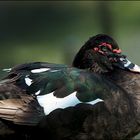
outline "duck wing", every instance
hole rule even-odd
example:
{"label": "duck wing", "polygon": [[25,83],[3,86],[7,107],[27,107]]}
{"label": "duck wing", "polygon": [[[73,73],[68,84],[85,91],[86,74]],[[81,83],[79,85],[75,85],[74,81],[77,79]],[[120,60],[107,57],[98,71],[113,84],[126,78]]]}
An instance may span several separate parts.
{"label": "duck wing", "polygon": [[[74,106],[81,103],[94,105],[95,104],[101,102],[105,102],[110,105],[114,101],[113,98],[118,98],[118,102],[119,102],[119,98],[123,98],[122,96],[126,97],[125,96],[125,91],[119,86],[115,84],[110,80],[108,79],[103,75],[94,73],[87,70],[77,69],[79,68],[71,67],[66,65],[56,64],[36,62],[37,63],[30,63],[17,66],[12,69],[9,74],[5,79],[5,80],[8,78],[15,79],[14,84],[15,85],[20,89],[24,90],[28,96],[29,95],[30,95],[36,98],[38,102],[44,109],[46,115],[47,115],[54,110],[60,108],[64,108],[72,106]],[[16,74],[16,78],[14,77]]]}
{"label": "duck wing", "polygon": [[26,92],[18,87],[19,86],[14,85],[14,80],[7,79],[0,82],[0,118],[6,120],[13,122],[14,124],[27,125],[37,125],[39,121],[40,121],[44,114],[43,108],[39,105],[37,101],[33,96],[26,94]]}
{"label": "duck wing", "polygon": [[[132,99],[128,96],[127,92],[104,75],[100,74],[93,73],[86,70],[79,69],[65,65],[53,64],[36,62],[38,63],[29,63],[17,66],[11,69],[7,77],[4,78],[0,83],[0,94],[2,94],[0,102],[0,118],[4,119],[9,120],[17,124],[33,125],[37,125],[37,133],[33,134],[33,136],[38,136],[43,135],[50,139],[57,139],[70,138],[87,139],[90,137],[94,139],[103,139],[104,137],[113,139],[114,138],[126,138],[132,131],[126,128],[130,128],[133,123],[134,131],[137,126],[135,122],[134,111],[133,112],[134,107]],[[7,98],[7,94],[10,95]]]}

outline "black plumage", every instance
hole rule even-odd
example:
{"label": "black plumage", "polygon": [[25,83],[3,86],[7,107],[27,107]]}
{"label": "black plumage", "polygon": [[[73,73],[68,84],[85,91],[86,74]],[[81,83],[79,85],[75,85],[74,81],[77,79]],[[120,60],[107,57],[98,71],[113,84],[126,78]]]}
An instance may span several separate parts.
{"label": "black plumage", "polygon": [[[127,139],[132,137],[139,133],[140,129],[139,122],[139,98],[140,86],[139,82],[140,78],[140,67],[130,62],[125,55],[123,55],[115,40],[106,35],[99,34],[91,38],[84,44],[75,57],[72,66],[42,62],[38,62],[18,65],[12,68],[9,73],[0,83],[0,133],[1,137],[8,137],[9,135],[16,134],[24,139],[31,139],[42,136],[50,140],[83,140],[106,139]],[[45,102],[41,100],[45,98]]]}

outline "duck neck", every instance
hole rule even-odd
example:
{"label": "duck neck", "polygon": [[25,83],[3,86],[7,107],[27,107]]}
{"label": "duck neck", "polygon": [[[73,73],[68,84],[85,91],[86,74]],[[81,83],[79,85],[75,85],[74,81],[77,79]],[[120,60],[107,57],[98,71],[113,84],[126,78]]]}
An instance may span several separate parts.
{"label": "duck neck", "polygon": [[126,93],[129,97],[133,104],[134,108],[133,108],[138,121],[140,124],[140,116],[139,118],[140,114],[140,73],[136,73],[132,72],[119,69],[116,69],[113,73],[109,74],[107,74],[107,78],[108,76],[110,80],[111,80],[118,85],[124,90],[125,90]]}

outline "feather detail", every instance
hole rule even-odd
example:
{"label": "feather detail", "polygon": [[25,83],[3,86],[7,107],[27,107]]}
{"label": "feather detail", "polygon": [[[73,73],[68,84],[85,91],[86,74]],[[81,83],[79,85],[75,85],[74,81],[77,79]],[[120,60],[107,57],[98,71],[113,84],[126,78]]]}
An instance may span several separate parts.
{"label": "feather detail", "polygon": [[15,124],[30,125],[36,125],[41,119],[44,114],[42,109],[34,98],[30,96],[22,96],[21,99],[14,99],[0,100],[0,118],[10,121],[14,122]]}

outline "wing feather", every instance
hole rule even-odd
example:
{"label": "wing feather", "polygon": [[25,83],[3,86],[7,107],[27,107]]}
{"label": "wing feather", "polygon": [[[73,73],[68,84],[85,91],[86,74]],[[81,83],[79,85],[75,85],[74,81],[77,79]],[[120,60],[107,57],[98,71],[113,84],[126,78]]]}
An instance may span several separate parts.
{"label": "wing feather", "polygon": [[16,124],[29,125],[35,125],[41,120],[44,115],[44,113],[43,108],[42,108],[34,97],[30,95],[26,94],[24,90],[22,90],[12,83],[6,83],[2,82],[4,83],[0,85],[0,118],[6,120],[10,121]]}
{"label": "wing feather", "polygon": [[[111,97],[111,92],[112,90],[116,92],[119,90],[123,92],[121,88],[108,79],[103,75],[94,73],[87,70],[83,70],[65,65],[55,64],[45,63],[41,63],[37,62],[39,63],[27,64],[24,66],[21,65],[13,69],[12,69],[11,73],[16,73],[16,72],[20,75],[18,80],[16,82],[17,85],[23,87],[23,82],[25,85],[24,79],[27,75],[31,80],[32,78],[32,83],[31,85],[26,87],[25,89],[28,94],[34,94],[34,96],[36,92],[40,91],[39,95],[43,95],[48,94],[52,92],[54,92],[54,96],[57,98],[62,98],[66,97],[72,93],[76,91],[77,92],[76,96],[80,101],[84,102],[88,102],[94,100],[98,98],[105,99],[109,97]],[[31,71],[38,68],[39,69],[43,68],[47,68],[48,70],[47,71],[43,71],[39,73],[32,73]]]}

